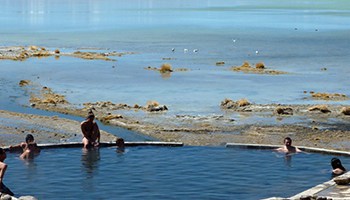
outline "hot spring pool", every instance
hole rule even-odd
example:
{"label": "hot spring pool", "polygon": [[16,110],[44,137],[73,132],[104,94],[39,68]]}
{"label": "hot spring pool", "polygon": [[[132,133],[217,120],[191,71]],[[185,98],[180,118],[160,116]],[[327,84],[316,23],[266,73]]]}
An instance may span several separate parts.
{"label": "hot spring pool", "polygon": [[[328,180],[331,178],[330,169],[330,161],[333,155],[313,154],[299,154],[288,158],[269,150],[258,150],[217,147],[128,147],[124,153],[117,153],[115,148],[103,148],[85,151],[80,148],[52,149],[44,149],[38,157],[31,161],[24,161],[18,158],[18,154],[9,153],[5,162],[9,165],[4,180],[5,184],[18,196],[25,195],[32,195],[40,199],[190,199],[259,199],[274,196],[288,197]],[[350,166],[349,157],[338,156],[343,162],[346,168]]]}

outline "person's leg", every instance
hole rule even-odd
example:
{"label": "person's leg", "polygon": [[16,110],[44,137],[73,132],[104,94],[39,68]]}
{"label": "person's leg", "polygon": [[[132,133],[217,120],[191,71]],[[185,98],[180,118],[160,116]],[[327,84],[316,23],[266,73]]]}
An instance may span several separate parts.
{"label": "person's leg", "polygon": [[89,144],[89,143],[88,139],[84,137],[82,140],[83,146],[84,148],[88,148]]}

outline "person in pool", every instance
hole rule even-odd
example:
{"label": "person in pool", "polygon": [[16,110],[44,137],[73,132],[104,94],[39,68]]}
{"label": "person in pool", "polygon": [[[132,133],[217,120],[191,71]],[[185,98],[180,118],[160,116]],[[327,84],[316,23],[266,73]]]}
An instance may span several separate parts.
{"label": "person in pool", "polygon": [[83,136],[82,142],[84,146],[84,148],[93,147],[98,147],[100,142],[100,132],[99,128],[97,124],[94,120],[95,116],[92,112],[89,112],[89,113],[86,119],[82,122],[81,123],[81,128]]}
{"label": "person in pool", "polygon": [[10,151],[19,150],[19,149],[22,150],[22,154],[19,156],[24,159],[32,158],[39,153],[40,153],[40,149],[37,145],[37,144],[34,139],[34,136],[31,134],[27,134],[25,140],[25,142],[23,142],[17,145],[11,146],[9,147]]}
{"label": "person in pool", "polygon": [[123,153],[125,150],[125,143],[123,138],[119,138],[116,140],[117,152],[119,153]]}
{"label": "person in pool", "polygon": [[332,170],[332,174],[333,176],[337,176],[345,173],[346,171],[345,167],[342,164],[340,160],[341,159],[336,158],[332,158],[331,161]]}
{"label": "person in pool", "polygon": [[284,146],[276,149],[276,151],[283,153],[289,154],[302,152],[301,150],[296,147],[292,146],[292,139],[290,137],[286,137],[285,139],[284,137]]}
{"label": "person in pool", "polygon": [[7,164],[3,162],[5,161],[3,160],[5,160],[7,156],[5,150],[1,148],[0,149],[0,192],[3,193],[8,194],[12,196],[15,194],[11,191],[11,190],[7,188],[3,182],[3,179],[7,168]]}

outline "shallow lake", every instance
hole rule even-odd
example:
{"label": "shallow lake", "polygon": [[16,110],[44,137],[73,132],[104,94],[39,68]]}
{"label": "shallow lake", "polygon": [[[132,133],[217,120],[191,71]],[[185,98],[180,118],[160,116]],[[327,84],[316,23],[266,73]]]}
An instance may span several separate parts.
{"label": "shallow lake", "polygon": [[[115,148],[103,148],[87,151],[80,148],[54,149],[44,149],[38,157],[30,161],[23,161],[14,153],[9,153],[6,162],[9,166],[4,181],[7,186],[17,195],[33,195],[41,199],[192,199],[250,199],[254,200],[274,196],[289,197],[330,179],[330,161],[333,156],[318,154],[298,154],[291,157],[285,157],[269,150],[255,150],[214,147],[127,147],[124,153],[117,153]],[[346,167],[350,166],[350,157],[339,157]]]}
{"label": "shallow lake", "polygon": [[[310,99],[309,91],[350,94],[346,88],[350,83],[348,78],[350,58],[348,54],[349,50],[350,10],[349,1],[339,0],[334,1],[324,0],[315,3],[303,0],[287,1],[263,0],[233,1],[221,0],[209,1],[189,0],[177,0],[173,1],[149,0],[126,1],[118,0],[97,1],[65,0],[59,1],[37,0],[29,1],[19,0],[15,2],[6,0],[0,6],[1,45],[36,45],[63,51],[75,51],[83,48],[87,51],[92,51],[96,48],[102,51],[131,51],[137,54],[116,57],[117,61],[111,62],[62,57],[58,61],[53,58],[39,59],[34,58],[24,62],[0,61],[1,104],[15,103],[28,105],[29,92],[19,88],[18,84],[21,79],[29,80],[51,88],[56,92],[66,95],[68,102],[79,104],[86,102],[107,101],[121,103],[145,105],[147,101],[154,100],[169,107],[169,114],[197,114],[220,113],[219,103],[226,98],[237,100],[243,98],[255,103],[326,103]],[[251,63],[264,62],[267,68],[289,72],[278,76],[247,74],[230,71],[230,66],[240,66],[245,60]],[[170,77],[162,77],[159,72],[143,69],[149,66],[158,68],[164,63],[170,63],[174,69],[185,68],[189,71],[171,73]],[[224,61],[226,65],[216,66],[217,61]],[[350,103],[348,101],[327,103]]]}

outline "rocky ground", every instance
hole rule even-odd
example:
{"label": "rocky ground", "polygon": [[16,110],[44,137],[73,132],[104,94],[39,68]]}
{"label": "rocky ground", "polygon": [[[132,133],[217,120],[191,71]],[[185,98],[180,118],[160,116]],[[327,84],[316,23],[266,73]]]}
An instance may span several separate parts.
{"label": "rocky ground", "polygon": [[[50,89],[45,86],[36,90],[31,88],[31,99],[29,105],[35,108],[79,116],[85,116],[91,109],[95,114],[97,119],[106,124],[122,127],[154,138],[161,141],[171,141],[182,142],[186,145],[198,145],[215,146],[233,142],[240,143],[273,144],[277,145],[282,143],[284,137],[288,136],[292,138],[295,145],[342,150],[350,150],[350,122],[350,107],[342,105],[286,105],[272,104],[266,105],[252,104],[245,100],[234,101],[229,99],[225,99],[217,105],[223,110],[221,115],[196,116],[188,115],[175,115],[167,114],[169,108],[156,102],[150,102],[146,105],[129,105],[121,103],[103,102],[84,103],[82,108],[71,104],[65,100],[64,95],[56,94]],[[17,141],[24,137],[25,133],[34,132],[40,142],[71,141],[80,137],[79,123],[55,117],[46,117],[20,114],[2,111],[2,117],[10,121],[11,126],[3,126],[1,132],[12,132],[12,136],[0,135]],[[348,98],[340,94],[327,94],[310,92],[310,98],[324,98],[333,100]],[[241,119],[255,117],[265,120],[247,123]],[[17,126],[11,121],[18,121]],[[30,83],[22,85],[26,88]],[[107,141],[114,140],[108,137]]]}

